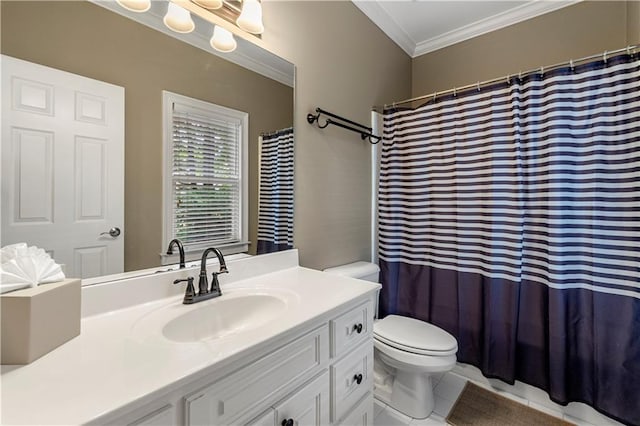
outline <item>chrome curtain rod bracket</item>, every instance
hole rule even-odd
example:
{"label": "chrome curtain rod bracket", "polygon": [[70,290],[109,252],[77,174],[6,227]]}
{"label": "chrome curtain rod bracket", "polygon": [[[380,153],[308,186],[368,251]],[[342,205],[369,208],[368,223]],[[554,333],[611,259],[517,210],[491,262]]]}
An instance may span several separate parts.
{"label": "chrome curtain rod bracket", "polygon": [[[362,140],[368,140],[369,143],[376,144],[382,140],[382,136],[377,136],[372,133],[372,128],[363,125],[327,111],[323,110],[320,108],[316,108],[316,114],[309,113],[307,116],[308,123],[312,125],[316,123],[319,129],[323,129],[330,125],[334,125],[360,134]],[[324,124],[320,124],[320,118],[322,114],[330,118],[324,118],[325,120]]]}

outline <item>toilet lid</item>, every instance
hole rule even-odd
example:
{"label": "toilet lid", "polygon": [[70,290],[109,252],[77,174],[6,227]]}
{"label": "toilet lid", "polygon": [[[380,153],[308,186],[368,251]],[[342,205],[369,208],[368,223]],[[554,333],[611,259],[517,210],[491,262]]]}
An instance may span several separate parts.
{"label": "toilet lid", "polygon": [[440,328],[431,324],[412,318],[394,315],[390,315],[374,323],[374,335],[378,340],[398,349],[419,354],[438,356],[445,356],[457,353],[457,341],[452,335]]}

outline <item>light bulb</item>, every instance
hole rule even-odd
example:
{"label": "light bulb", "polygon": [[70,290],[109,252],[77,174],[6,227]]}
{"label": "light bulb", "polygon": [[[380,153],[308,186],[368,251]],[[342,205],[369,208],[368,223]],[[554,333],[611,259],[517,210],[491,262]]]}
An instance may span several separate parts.
{"label": "light bulb", "polygon": [[241,13],[236,22],[239,27],[247,32],[255,34],[261,34],[264,30],[264,26],[262,22],[262,10],[260,2],[257,0],[243,0],[243,3]]}
{"label": "light bulb", "polygon": [[194,30],[195,26],[190,14],[190,12],[174,3],[170,2],[168,5],[168,9],[163,21],[168,28],[179,33],[189,33]]}
{"label": "light bulb", "polygon": [[117,3],[124,8],[130,11],[137,12],[145,12],[149,10],[151,5],[151,0],[117,0]]}
{"label": "light bulb", "polygon": [[213,35],[210,41],[211,46],[215,49],[221,52],[227,53],[231,52],[236,49],[237,43],[232,33],[226,29],[217,25],[214,28]]}
{"label": "light bulb", "polygon": [[193,0],[193,2],[202,7],[208,9],[218,9],[222,7],[223,5],[223,1],[221,0]]}

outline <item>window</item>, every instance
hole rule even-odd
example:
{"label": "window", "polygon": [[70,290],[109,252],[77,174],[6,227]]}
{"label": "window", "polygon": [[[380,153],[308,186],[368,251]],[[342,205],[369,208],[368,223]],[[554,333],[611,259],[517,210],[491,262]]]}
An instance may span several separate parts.
{"label": "window", "polygon": [[[186,252],[200,251],[211,246],[219,248],[226,254],[244,252],[248,249],[247,226],[248,209],[247,166],[248,114],[224,107],[164,91],[163,95],[164,123],[164,217],[163,254],[171,238],[178,238],[183,242]],[[163,258],[163,263],[172,263],[172,259]]]}

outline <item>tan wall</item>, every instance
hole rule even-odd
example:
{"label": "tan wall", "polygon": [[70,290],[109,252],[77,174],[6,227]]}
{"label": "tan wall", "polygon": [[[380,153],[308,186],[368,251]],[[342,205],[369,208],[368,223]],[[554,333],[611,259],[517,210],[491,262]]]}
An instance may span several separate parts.
{"label": "tan wall", "polygon": [[565,61],[625,47],[631,43],[637,43],[640,38],[640,7],[637,2],[597,1],[587,1],[526,21],[414,58],[412,66],[412,96],[419,96],[495,78]]}
{"label": "tan wall", "polygon": [[634,1],[627,1],[627,43],[630,45],[635,45],[640,44],[640,2],[636,0]]}
{"label": "tan wall", "polygon": [[306,115],[319,107],[361,123],[369,123],[371,106],[410,96],[410,58],[349,1],[263,2],[266,31],[262,38],[272,51],[296,65],[295,131],[296,135],[295,168],[295,245],[300,249],[301,265],[320,269],[342,263],[368,259],[370,255],[371,147],[356,134],[333,126],[323,130],[310,126],[306,121]]}
{"label": "tan wall", "polygon": [[[240,67],[87,2],[30,2],[2,1],[1,53],[125,87],[126,98],[125,131],[125,270],[132,270],[159,265],[162,229],[162,149],[161,92],[166,90],[248,112],[250,117],[250,143],[249,162],[250,200],[257,200],[257,142],[259,133],[292,126],[293,89]],[[250,240],[256,242],[257,208],[256,202],[250,202]]]}

